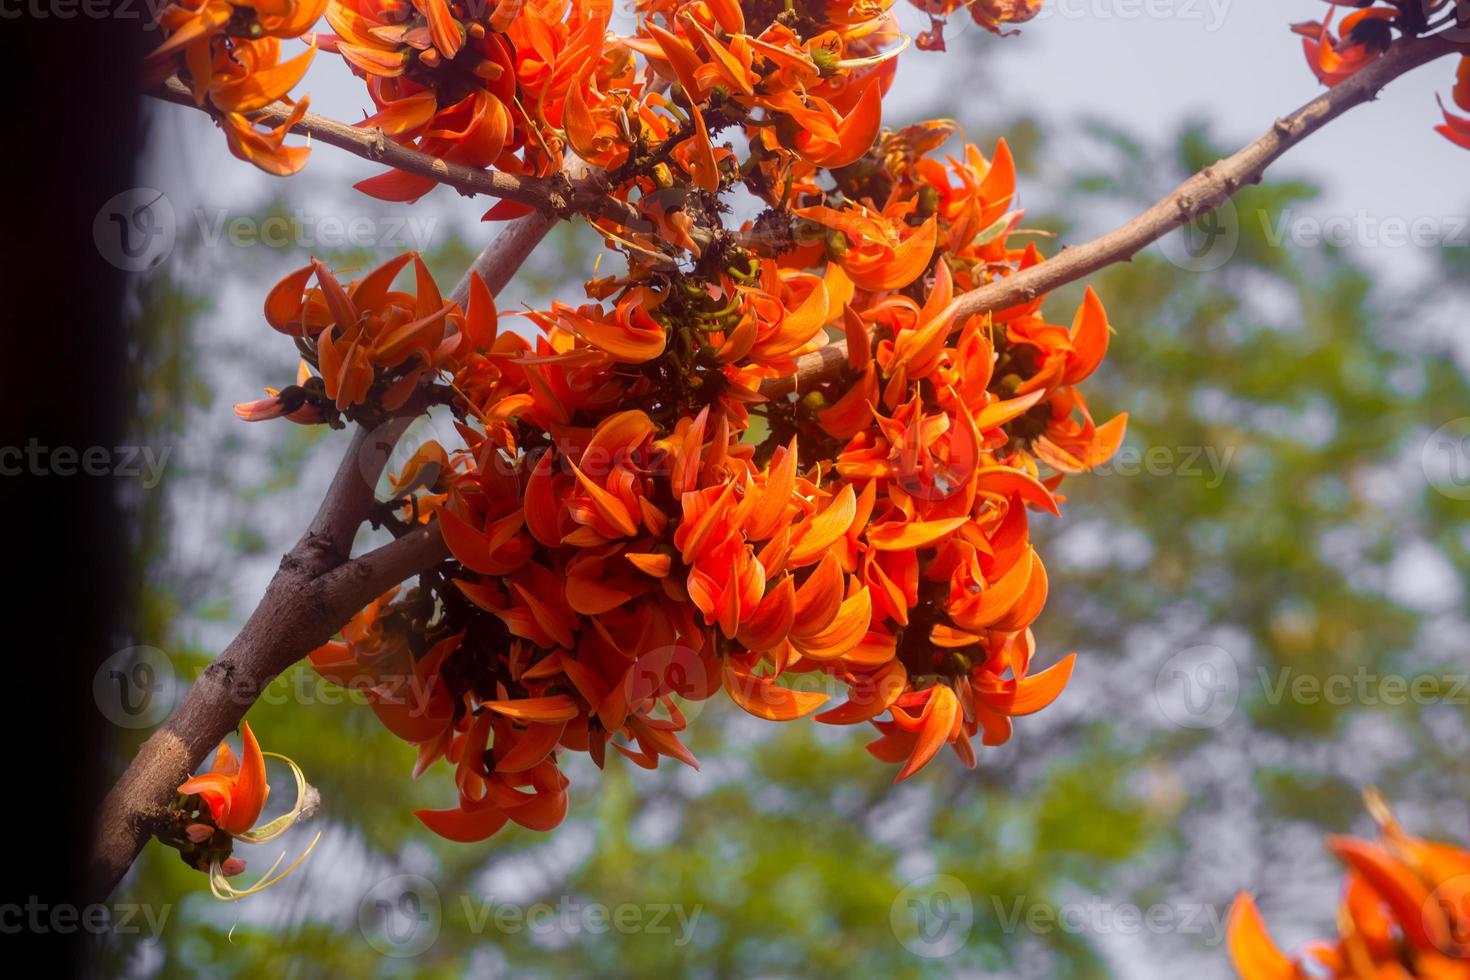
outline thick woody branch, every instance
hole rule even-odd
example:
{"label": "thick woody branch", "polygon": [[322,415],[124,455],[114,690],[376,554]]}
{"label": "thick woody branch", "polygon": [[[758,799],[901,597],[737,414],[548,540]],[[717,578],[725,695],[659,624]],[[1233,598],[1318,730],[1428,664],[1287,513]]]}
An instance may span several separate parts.
{"label": "thick woody branch", "polygon": [[[657,234],[657,227],[633,204],[613,195],[602,173],[594,168],[575,165],[566,172],[544,177],[525,176],[494,170],[484,170],[447,161],[393,142],[380,129],[355,127],[308,111],[290,130],[364,158],[452,187],[465,196],[485,195],[526,205],[552,223],[579,215],[610,221],[621,228],[644,235]],[[768,245],[760,236],[728,231],[722,228],[697,225],[687,232],[699,250],[713,245],[721,235],[759,253]],[[172,77],[159,89],[148,92],[154,98],[217,115],[211,107],[198,105],[186,85]],[[255,122],[276,126],[290,118],[291,107],[279,102],[247,114]],[[624,246],[654,267],[671,268],[677,265],[673,256],[623,242]]]}
{"label": "thick woody branch", "polygon": [[492,295],[499,295],[527,257],[560,219],[550,213],[534,212],[506,224],[489,247],[482,252],[465,272],[449,298],[464,307],[468,300],[472,273],[480,275]]}
{"label": "thick woody branch", "polygon": [[[1441,37],[1400,40],[1376,62],[1275,123],[1268,132],[1233,155],[1193,175],[1161,201],[1123,225],[1083,245],[1072,247],[1037,265],[957,296],[943,314],[954,318],[957,324],[970,315],[1012,307],[1089,276],[1114,263],[1125,261],[1166,234],[1219,207],[1244,186],[1259,183],[1268,167],[1294,146],[1348,110],[1375,99],[1384,86],[1401,75],[1466,47]],[[837,378],[846,359],[846,341],[840,341],[799,359],[795,374],[763,383],[762,394],[777,398]]]}

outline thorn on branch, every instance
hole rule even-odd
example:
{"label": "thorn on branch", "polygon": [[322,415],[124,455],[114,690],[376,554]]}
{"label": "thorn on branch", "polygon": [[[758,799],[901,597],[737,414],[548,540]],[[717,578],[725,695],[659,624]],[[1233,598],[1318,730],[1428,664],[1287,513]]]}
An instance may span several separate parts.
{"label": "thorn on branch", "polygon": [[366,146],[367,153],[370,159],[377,161],[382,159],[388,153],[388,142],[385,134],[381,127],[374,127],[371,140]]}
{"label": "thorn on branch", "polygon": [[552,213],[560,220],[570,220],[577,212],[574,202],[576,189],[565,172],[559,172],[549,177],[547,191],[547,204]]}

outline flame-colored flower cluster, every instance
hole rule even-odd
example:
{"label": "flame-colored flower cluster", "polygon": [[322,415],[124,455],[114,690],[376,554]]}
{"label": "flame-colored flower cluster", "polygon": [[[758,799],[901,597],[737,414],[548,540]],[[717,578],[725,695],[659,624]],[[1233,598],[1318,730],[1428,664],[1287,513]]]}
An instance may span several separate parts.
{"label": "flame-colored flower cluster", "polygon": [[1242,980],[1303,980],[1307,978],[1464,980],[1470,977],[1470,852],[1452,845],[1421,840],[1407,833],[1375,792],[1369,790],[1366,803],[1379,828],[1379,842],[1341,836],[1329,837],[1327,847],[1349,869],[1337,917],[1340,936],[1334,941],[1314,941],[1297,956],[1289,957],[1272,942],[1251,895],[1241,893],[1232,907],[1228,936],[1231,957]]}
{"label": "flame-colored flower cluster", "polygon": [[[1107,314],[1090,290],[1068,326],[1049,322],[1040,296],[1010,308],[961,316],[955,297],[1040,262],[1035,245],[1022,245],[1014,160],[1003,141],[989,157],[969,143],[939,156],[958,128],[945,120],[884,132],[880,106],[904,43],[888,2],[776,5],[759,0],[642,0],[632,36],[608,35],[605,10],[578,2],[472,7],[445,0],[331,2],[332,49],[366,77],[378,111],[368,124],[447,159],[541,174],[569,150],[600,169],[609,193],[630,203],[644,221],[594,224],[628,259],[626,271],[587,282],[585,302],[517,312],[514,331],[476,275],[463,304],[446,300],[417,256],[398,256],[349,283],[318,261],[285,277],[265,299],[266,322],[295,340],[303,357],[297,383],[237,409],[242,418],[366,424],[443,405],[455,415],[460,445],[424,444],[394,477],[395,498],[377,520],[398,531],[435,521],[452,558],[373,602],[310,659],[333,682],[359,688],[388,729],[418,749],[417,774],[443,759],[455,769],[455,805],[419,815],[434,832],[458,841],[482,840],[509,823],[546,830],[568,809],[559,753],[584,750],[601,766],[610,747],[646,768],[667,757],[696,764],[682,739],[693,706],[721,691],[757,717],[876,727],[870,751],[907,779],[947,745],[965,762],[1009,738],[1014,718],[1046,708],[1068,683],[1072,656],[1041,670],[1031,629],[1047,598],[1047,575],[1028,535],[1031,512],[1059,513],[1059,482],[1105,461],[1122,439],[1124,418],[1097,425],[1078,387],[1099,365],[1110,341]],[[842,369],[803,381],[801,359],[846,336]],[[766,207],[738,230],[723,223],[736,183]],[[364,186],[379,196],[416,198],[428,185],[395,173]],[[988,4],[995,23],[1022,19],[1036,4]],[[794,393],[774,398],[771,386],[796,377]]]}
{"label": "flame-colored flower cluster", "polygon": [[304,166],[310,149],[283,144],[287,133],[307,110],[308,98],[299,99],[291,116],[277,126],[263,131],[250,120],[250,114],[285,97],[301,81],[315,54],[315,43],[291,59],[281,62],[281,41],[303,37],[322,15],[326,0],[177,0],[162,9],[157,20],[166,40],[144,60],[145,82],[155,86],[176,73],[187,83],[198,105],[212,107],[233,155],[277,176],[295,173]]}
{"label": "flame-colored flower cluster", "polygon": [[[1463,39],[1470,28],[1463,0],[1325,0],[1335,7],[1324,20],[1296,24],[1293,29],[1304,37],[1303,45],[1309,65],[1320,80],[1330,86],[1339,84],[1382,56],[1399,35],[1414,37],[1442,32]],[[1458,146],[1470,149],[1470,116],[1456,115],[1440,99],[1440,107],[1445,121],[1435,130]],[[1455,106],[1470,114],[1470,54],[1460,58],[1452,99]],[[1359,8],[1345,17],[1335,32],[1332,24],[1338,5]]]}
{"label": "flame-colored flower cluster", "polygon": [[[325,17],[336,34],[323,39],[323,46],[338,53],[365,81],[377,111],[361,124],[379,128],[391,139],[450,162],[517,173],[544,174],[560,168],[564,139],[560,134],[568,87],[585,73],[596,69],[602,54],[611,4],[597,0],[501,0],[497,3],[454,0],[328,0]],[[364,192],[385,200],[412,201],[436,186],[429,178],[392,171],[356,185]],[[510,204],[491,214],[509,218],[525,210]]]}
{"label": "flame-colored flower cluster", "polygon": [[[296,383],[284,390],[266,389],[268,398],[235,406],[237,414],[250,422],[283,416],[302,424],[328,422],[340,426],[342,413],[354,410],[357,421],[371,421],[364,408],[384,413],[400,412],[426,376],[454,367],[459,356],[487,340],[486,329],[493,331],[495,312],[487,293],[479,289],[480,303],[471,303],[468,312],[443,299],[422,261],[410,252],[387,261],[362,278],[344,287],[332,272],[317,261],[289,275],[272,289],[265,304],[265,319],[275,329],[296,339],[303,355]],[[392,289],[394,278],[412,261],[415,274],[414,292]]]}
{"label": "flame-colored flower cluster", "polygon": [[[467,311],[444,301],[416,257],[400,256],[345,287],[319,262],[287,276],[266,298],[266,321],[299,341],[306,356],[299,384],[239,410],[247,419],[374,420],[401,408],[413,392],[435,387],[460,420],[461,449],[426,444],[396,476],[403,521],[437,520],[453,558],[410,589],[384,594],[311,659],[327,678],[361,688],[387,728],[419,748],[418,772],[444,758],[456,767],[457,805],[420,817],[451,840],[482,840],[509,822],[545,830],[567,810],[558,750],[587,751],[601,764],[610,746],[645,767],[665,756],[695,764],[680,738],[687,706],[724,689],[741,708],[766,719],[789,720],[818,711],[835,691],[846,700],[816,716],[830,725],[872,722],[880,734],[869,750],[909,777],[946,745],[973,765],[975,738],[991,746],[1008,740],[1013,718],[1045,708],[1067,684],[1073,658],[1037,671],[1031,626],[1046,600],[1047,574],[1028,537],[1030,509],[1058,513],[1057,483],[1108,458],[1122,436],[1123,418],[1097,426],[1076,386],[1095,370],[1108,347],[1108,317],[1091,291],[1069,327],[1047,323],[1038,300],[958,322],[950,307],[957,283],[976,286],[1037,261],[1035,248],[1014,248],[1014,166],[1003,142],[990,160],[972,146],[943,163],[929,159],[920,139],[889,135],[845,178],[845,191],[796,194],[793,214],[812,239],[775,258],[730,249],[688,271],[643,268],[588,283],[588,302],[525,312],[534,336],[502,329],[492,296],[475,277]],[[760,383],[792,374],[797,358],[828,342],[829,331],[847,334],[846,370],[797,396],[767,400]],[[414,290],[391,288],[412,262]]]}
{"label": "flame-colored flower cluster", "polygon": [[[167,40],[149,57],[149,82],[155,85],[177,71],[201,103],[212,102],[236,154],[275,174],[293,173],[305,163],[307,148],[283,146],[284,136],[305,110],[305,98],[291,118],[265,134],[248,122],[249,113],[283,97],[301,80],[319,42],[364,79],[375,110],[359,125],[427,154],[467,166],[542,176],[558,171],[568,150],[607,172],[612,195],[638,199],[683,182],[710,195],[738,179],[775,204],[791,185],[809,182],[817,169],[846,167],[867,152],[879,130],[880,103],[897,67],[894,58],[908,43],[887,0],[786,4],[747,0],[637,0],[637,30],[627,37],[610,31],[611,0],[180,0],[159,17]],[[1042,0],[981,0],[967,5],[975,22],[995,31],[1036,16]],[[433,179],[394,170],[356,185],[367,194],[387,200],[413,201],[433,188]],[[312,38],[310,49],[281,64],[279,40],[304,36],[323,14],[333,33]],[[940,20],[960,5],[913,0],[933,17],[936,28],[920,37],[920,47],[943,48]],[[742,165],[713,138],[731,127],[740,129],[754,151]],[[510,218],[526,212],[525,205],[502,201],[486,218]],[[667,207],[645,198],[645,210],[657,225]]]}

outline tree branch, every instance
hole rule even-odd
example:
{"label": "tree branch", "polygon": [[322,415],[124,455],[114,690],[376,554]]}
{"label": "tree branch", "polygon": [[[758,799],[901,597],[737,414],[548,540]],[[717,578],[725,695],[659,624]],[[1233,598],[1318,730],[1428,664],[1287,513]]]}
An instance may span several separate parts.
{"label": "tree branch", "polygon": [[[510,281],[529,255],[551,230],[560,219],[550,212],[538,211],[506,223],[498,235],[481,253],[465,272],[449,298],[463,307],[467,307],[472,274],[478,274],[485,283],[492,295],[498,295]],[[567,179],[577,181],[589,178],[595,169],[578,158],[570,158],[567,162]]]}
{"label": "tree branch", "polygon": [[[1220,206],[1244,186],[1260,182],[1266,169],[1292,147],[1355,106],[1374,100],[1385,85],[1405,73],[1450,54],[1465,50],[1465,46],[1439,36],[1400,39],[1376,62],[1276,122],[1271,130],[1233,155],[1193,175],[1161,201],[1123,225],[1083,245],[1064,249],[1057,255],[1030,268],[958,295],[940,315],[953,317],[957,323],[971,315],[1011,307],[1088,276],[1116,262],[1128,260],[1167,233]],[[760,387],[763,394],[773,399],[837,378],[846,359],[846,341],[841,340],[799,359],[793,375],[767,381]]]}
{"label": "tree branch", "polygon": [[[563,173],[541,178],[475,168],[431,156],[393,142],[377,128],[359,128],[308,111],[290,131],[339,148],[360,157],[450,186],[467,196],[484,195],[519,203],[564,219],[580,214],[605,218],[625,225],[643,221],[636,207],[609,194],[604,182],[594,175],[570,180]],[[187,86],[176,78],[170,78],[161,89],[147,93],[161,100],[213,113],[197,104]],[[292,108],[279,101],[247,115],[254,121],[275,126],[287,121]]]}
{"label": "tree branch", "polygon": [[493,241],[476,259],[466,271],[449,298],[463,307],[467,305],[472,273],[478,273],[492,295],[499,295],[527,257],[560,219],[550,213],[534,212],[506,224]]}

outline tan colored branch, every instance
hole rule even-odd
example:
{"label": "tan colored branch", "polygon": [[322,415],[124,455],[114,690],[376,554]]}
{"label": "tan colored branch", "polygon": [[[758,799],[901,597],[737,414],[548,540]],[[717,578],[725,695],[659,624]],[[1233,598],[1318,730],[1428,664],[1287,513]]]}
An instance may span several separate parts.
{"label": "tan colored branch", "polygon": [[[1072,247],[1037,265],[957,296],[943,314],[954,317],[957,324],[970,315],[1008,308],[1084,278],[1114,263],[1125,261],[1166,234],[1219,207],[1244,186],[1259,183],[1268,167],[1295,145],[1353,107],[1375,99],[1384,86],[1401,75],[1465,48],[1445,38],[1401,39],[1379,60],[1275,123],[1268,132],[1233,155],[1193,175],[1161,201],[1123,225],[1083,245]],[[846,359],[846,341],[840,341],[798,360],[795,374],[763,383],[761,392],[769,397],[780,397],[837,378]]]}
{"label": "tan colored branch", "polygon": [[[580,214],[605,218],[626,225],[643,222],[636,207],[609,194],[605,183],[594,175],[570,180],[564,173],[540,178],[482,169],[449,162],[395,143],[376,128],[359,128],[308,111],[290,131],[339,148],[362,158],[452,187],[467,196],[484,195],[519,203],[564,219]],[[159,90],[148,93],[158,99],[208,112],[196,103],[187,86],[173,77]],[[292,108],[279,101],[248,115],[255,121],[276,126],[288,119]]]}

